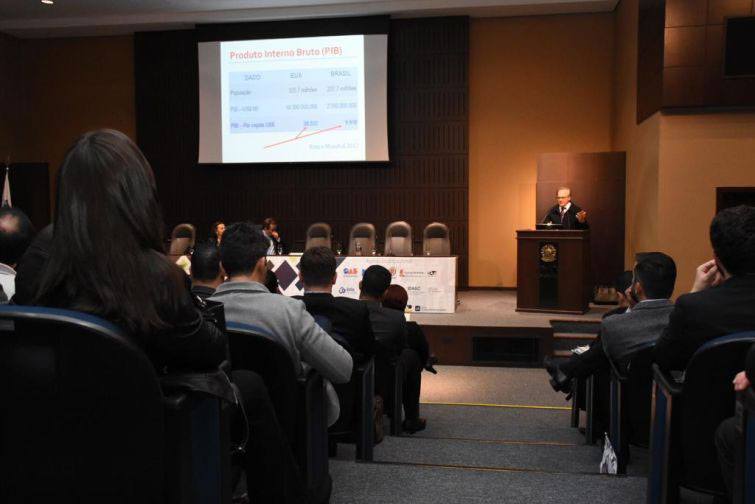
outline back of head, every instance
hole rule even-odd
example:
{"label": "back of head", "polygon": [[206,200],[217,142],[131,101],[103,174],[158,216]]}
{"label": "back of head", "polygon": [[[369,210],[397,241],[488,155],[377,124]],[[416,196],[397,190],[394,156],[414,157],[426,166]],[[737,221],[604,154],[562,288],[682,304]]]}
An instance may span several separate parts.
{"label": "back of head", "polygon": [[2,207],[0,210],[0,263],[6,264],[11,266],[17,264],[34,237],[35,231],[34,227],[26,214],[18,208]]}
{"label": "back of head", "polygon": [[169,326],[165,319],[173,310],[181,292],[185,287],[180,271],[165,258],[162,252],[163,221],[157,198],[155,181],[151,167],[137,146],[123,133],[112,130],[98,130],[82,135],[68,151],[58,172],[57,185],[57,205],[50,256],[35,301],[40,304],[57,305],[67,303],[67,307],[96,314],[120,324],[130,331],[144,332]]}
{"label": "back of head", "polygon": [[755,274],[755,207],[743,205],[726,209],[719,212],[712,221],[710,228],[710,241],[716,256],[725,269],[732,275],[742,275]]}
{"label": "back of head", "polygon": [[224,232],[220,247],[220,258],[223,268],[228,276],[245,275],[251,274],[260,258],[266,257],[269,243],[258,227],[248,222],[238,222],[228,226]]}
{"label": "back of head", "polygon": [[634,274],[635,280],[639,282],[643,289],[648,299],[669,299],[673,293],[676,279],[676,266],[674,260],[666,254],[661,252],[649,252],[637,254],[637,263],[634,269]]}
{"label": "back of head", "polygon": [[332,285],[331,284],[336,273],[336,259],[334,254],[330,248],[322,246],[307,249],[303,254],[300,261],[299,267],[303,281],[306,287],[319,287]]}
{"label": "back of head", "polygon": [[191,258],[191,275],[193,279],[201,281],[212,281],[217,279],[220,275],[220,257],[218,247],[213,243],[202,243],[195,248]]}
{"label": "back of head", "polygon": [[408,293],[402,286],[394,284],[388,287],[385,292],[382,301],[383,307],[404,311],[408,302]]}
{"label": "back of head", "polygon": [[363,275],[361,286],[362,292],[370,297],[381,298],[390,285],[392,277],[391,273],[385,267],[377,265],[372,265],[366,269]]}

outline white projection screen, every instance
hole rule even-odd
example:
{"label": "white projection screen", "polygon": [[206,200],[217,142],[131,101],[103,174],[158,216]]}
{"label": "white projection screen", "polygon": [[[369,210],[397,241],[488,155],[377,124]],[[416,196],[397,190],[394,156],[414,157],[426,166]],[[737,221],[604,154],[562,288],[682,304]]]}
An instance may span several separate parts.
{"label": "white projection screen", "polygon": [[389,160],[387,130],[387,34],[310,37],[198,43],[199,87],[199,163],[354,162],[384,162]]}

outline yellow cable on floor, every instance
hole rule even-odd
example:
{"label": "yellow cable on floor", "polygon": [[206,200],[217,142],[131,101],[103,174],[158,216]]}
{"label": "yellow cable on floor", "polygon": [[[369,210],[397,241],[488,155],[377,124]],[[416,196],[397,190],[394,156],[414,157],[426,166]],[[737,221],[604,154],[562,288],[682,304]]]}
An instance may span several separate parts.
{"label": "yellow cable on floor", "polygon": [[423,401],[419,404],[430,405],[459,406],[487,407],[494,408],[507,408],[526,409],[549,410],[563,410],[570,411],[571,407],[544,406],[542,405],[527,405],[505,404],[472,403],[448,402],[425,402]]}

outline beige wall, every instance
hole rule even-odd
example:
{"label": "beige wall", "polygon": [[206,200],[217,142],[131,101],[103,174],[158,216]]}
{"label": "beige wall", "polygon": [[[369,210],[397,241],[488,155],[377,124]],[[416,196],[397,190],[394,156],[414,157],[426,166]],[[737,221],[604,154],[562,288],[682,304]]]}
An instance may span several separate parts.
{"label": "beige wall", "polygon": [[516,253],[515,230],[535,225],[535,187],[537,176],[537,157],[540,153],[610,151],[613,49],[613,13],[586,15],[483,19],[472,19],[470,41],[470,149],[469,168],[470,234],[470,286],[499,286],[512,287],[516,285]]}
{"label": "beige wall", "polygon": [[662,115],[660,135],[660,163],[658,225],[658,234],[662,249],[676,259],[678,269],[677,294],[688,291],[692,284],[695,267],[713,257],[708,235],[709,224],[716,210],[716,188],[730,186],[755,186],[755,113]]}

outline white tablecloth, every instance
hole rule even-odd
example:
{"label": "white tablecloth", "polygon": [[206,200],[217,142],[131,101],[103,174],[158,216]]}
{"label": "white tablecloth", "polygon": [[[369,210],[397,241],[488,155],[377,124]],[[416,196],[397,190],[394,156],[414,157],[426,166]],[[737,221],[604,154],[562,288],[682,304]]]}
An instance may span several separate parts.
{"label": "white tablecloth", "polygon": [[[408,311],[420,313],[454,313],[456,302],[457,257],[429,257],[423,256],[405,257],[343,256],[337,258],[337,280],[333,290],[333,296],[343,296],[359,299],[359,283],[366,268],[374,264],[382,265],[391,271],[393,278],[392,283],[403,286],[408,292]],[[267,256],[272,268],[278,278],[282,294],[290,296],[303,294],[303,287],[299,278],[298,264],[301,256]]]}

